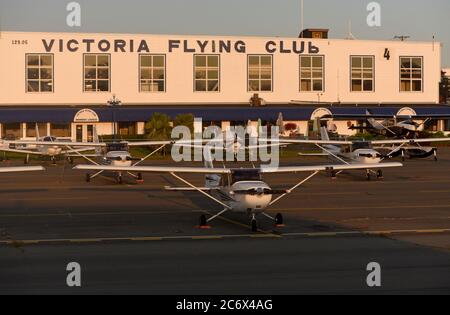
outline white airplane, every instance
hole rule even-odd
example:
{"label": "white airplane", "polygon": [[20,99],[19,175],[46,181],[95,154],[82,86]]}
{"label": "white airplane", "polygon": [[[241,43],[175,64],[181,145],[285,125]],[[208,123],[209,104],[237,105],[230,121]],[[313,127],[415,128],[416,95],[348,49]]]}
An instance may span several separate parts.
{"label": "white airplane", "polygon": [[[377,165],[356,164],[348,165],[326,165],[283,167],[273,168],[263,167],[250,169],[230,168],[214,168],[212,161],[206,158],[205,167],[179,167],[171,166],[167,167],[147,166],[114,166],[92,165],[78,165],[73,168],[78,170],[99,171],[153,173],[162,173],[169,174],[186,185],[186,187],[176,188],[165,187],[171,191],[194,191],[199,193],[223,207],[223,210],[209,218],[204,215],[200,216],[200,227],[207,227],[208,223],[227,212],[232,211],[247,214],[251,220],[251,227],[254,232],[258,231],[257,215],[263,215],[274,221],[276,225],[283,226],[283,217],[281,213],[273,217],[266,212],[268,208],[272,206],[317,175],[320,171],[332,172],[346,170],[398,167],[403,165],[399,163],[385,163]],[[294,186],[287,190],[274,190],[261,178],[265,174],[274,173],[278,174],[289,173],[300,173],[303,172],[313,172],[306,179],[302,179]],[[205,187],[198,187],[184,178],[179,174],[205,174]]]}
{"label": "white airplane", "polygon": [[6,152],[24,154],[26,155],[24,161],[25,165],[29,163],[30,155],[44,156],[49,157],[54,165],[56,162],[56,157],[61,156],[68,156],[73,153],[91,151],[94,149],[92,146],[88,147],[67,149],[68,146],[73,146],[73,143],[67,140],[62,140],[52,136],[40,137],[38,128],[36,125],[36,141],[18,140],[2,140],[0,144],[0,152]]}
{"label": "white airplane", "polygon": [[[450,119],[450,116],[446,115],[417,115],[413,116],[409,115],[386,115],[372,114],[368,109],[365,115],[340,115],[342,114],[329,115],[322,117],[325,119],[333,119],[364,120],[367,122],[368,126],[358,126],[350,125],[349,130],[358,130],[362,131],[367,130],[373,130],[379,133],[384,133],[388,136],[401,137],[416,137],[419,132],[424,125],[432,120]],[[420,123],[416,121],[422,121]]]}
{"label": "white airplane", "polygon": [[[435,148],[421,147],[420,143],[441,142],[450,142],[450,138],[411,139],[395,140],[356,141],[330,141],[326,127],[321,127],[321,141],[313,142],[317,147],[321,149],[323,153],[319,154],[305,154],[299,153],[300,156],[318,155],[331,157],[347,165],[355,164],[378,165],[384,160],[389,159],[409,151],[416,150],[421,150],[427,153],[429,149],[431,154],[435,153],[435,158],[437,158]],[[383,171],[380,169],[375,172],[371,169],[366,170],[367,179],[371,180],[371,174],[375,174],[379,179],[383,177]],[[298,143],[310,143],[311,141],[284,139],[283,142]],[[382,154],[378,151],[382,148],[387,154]],[[334,179],[336,174],[332,174]]]}

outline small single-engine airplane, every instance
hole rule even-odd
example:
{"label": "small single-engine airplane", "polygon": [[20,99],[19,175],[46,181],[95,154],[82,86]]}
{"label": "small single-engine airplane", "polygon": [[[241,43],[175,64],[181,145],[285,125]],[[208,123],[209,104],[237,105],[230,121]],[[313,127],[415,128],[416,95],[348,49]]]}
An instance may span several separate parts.
{"label": "small single-engine airplane", "polygon": [[[377,165],[384,160],[393,158],[400,155],[404,158],[406,154],[411,157],[414,151],[415,157],[425,158],[434,154],[437,160],[437,150],[433,148],[421,146],[421,143],[444,142],[450,142],[450,138],[411,139],[395,140],[356,141],[330,141],[326,127],[321,127],[321,140],[314,143],[323,153],[314,154],[307,154],[299,153],[300,156],[327,156],[348,165],[355,164]],[[371,169],[367,169],[366,172],[367,179],[370,180],[373,173],[378,179],[383,178],[383,171],[380,169],[375,172]],[[294,140],[284,139],[283,142],[300,143],[310,143],[312,140]],[[385,154],[380,153],[380,150],[385,151]],[[338,174],[332,173],[333,178]],[[418,151],[423,152],[420,156]]]}
{"label": "small single-engine airplane", "polygon": [[417,137],[422,127],[432,120],[446,119],[450,119],[450,116],[446,115],[417,115],[413,116],[409,115],[386,115],[374,114],[367,110],[365,115],[358,115],[336,114],[323,116],[322,119],[358,120],[366,121],[368,125],[356,126],[352,124],[348,126],[350,130],[358,130],[362,132],[366,130],[392,137],[401,138],[413,138]]}
{"label": "small single-engine airplane", "polygon": [[[168,173],[188,187],[175,188],[165,187],[171,191],[194,191],[199,193],[223,207],[223,210],[208,218],[204,214],[200,218],[200,227],[207,227],[209,222],[229,211],[244,213],[250,217],[252,231],[258,231],[257,215],[262,214],[275,222],[280,227],[283,223],[283,216],[279,212],[274,218],[265,211],[276,203],[310,180],[320,172],[333,172],[345,170],[398,167],[403,165],[399,163],[385,163],[376,165],[356,164],[304,166],[284,167],[263,167],[250,169],[230,168],[214,168],[210,155],[205,155],[205,167],[177,167],[171,166],[167,167],[153,166],[115,166],[93,165],[77,165],[73,169],[92,171],[98,171],[152,173]],[[274,190],[262,179],[262,175],[273,173],[279,174],[288,173],[300,173],[303,172],[312,172],[307,178],[301,180],[294,186],[287,190]],[[178,174],[205,174],[205,187],[198,187]],[[206,152],[211,152],[210,148]]]}
{"label": "small single-engine airplane", "polygon": [[91,151],[94,149],[92,146],[88,147],[67,149],[68,146],[73,146],[73,143],[68,140],[63,140],[52,136],[40,137],[38,128],[36,124],[36,141],[18,140],[3,140],[0,144],[0,152],[25,154],[24,164],[29,164],[30,155],[34,155],[46,157],[50,157],[51,160],[55,165],[57,156],[67,156],[72,163],[72,160],[70,154],[81,152]]}

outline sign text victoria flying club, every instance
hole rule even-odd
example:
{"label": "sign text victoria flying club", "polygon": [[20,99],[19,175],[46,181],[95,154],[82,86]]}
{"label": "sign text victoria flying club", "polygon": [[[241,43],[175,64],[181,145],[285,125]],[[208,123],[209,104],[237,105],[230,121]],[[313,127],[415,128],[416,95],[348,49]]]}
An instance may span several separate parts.
{"label": "sign text victoria flying club", "polygon": [[[91,39],[71,39],[67,40],[61,39],[42,39],[43,46],[46,52],[72,52],[74,53],[80,51],[87,53],[95,51],[107,53],[113,52],[118,53],[151,53],[151,43],[145,40],[138,40],[130,39],[126,40],[120,39],[111,40],[103,39],[99,40]],[[169,39],[167,42],[167,51],[170,53],[180,51],[186,53],[247,53],[247,43],[242,40],[189,40]],[[287,41],[283,40],[270,40],[263,43],[262,49],[271,54],[275,53],[290,54],[319,54],[319,48],[310,41],[298,40]]]}

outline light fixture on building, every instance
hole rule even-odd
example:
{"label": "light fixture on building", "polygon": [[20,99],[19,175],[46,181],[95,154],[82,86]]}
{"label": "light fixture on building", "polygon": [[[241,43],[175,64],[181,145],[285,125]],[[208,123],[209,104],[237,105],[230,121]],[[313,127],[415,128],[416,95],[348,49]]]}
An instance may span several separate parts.
{"label": "light fixture on building", "polygon": [[111,99],[107,101],[107,106],[111,107],[112,111],[112,115],[113,133],[113,140],[116,140],[117,130],[117,126],[115,112],[115,108],[121,106],[122,104],[122,102],[117,98],[115,94],[114,93]]}

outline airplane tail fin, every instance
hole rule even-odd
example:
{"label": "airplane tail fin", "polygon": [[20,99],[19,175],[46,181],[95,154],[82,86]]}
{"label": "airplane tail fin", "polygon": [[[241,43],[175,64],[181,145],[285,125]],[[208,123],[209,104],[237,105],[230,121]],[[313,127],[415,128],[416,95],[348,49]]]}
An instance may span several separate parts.
{"label": "airplane tail fin", "polygon": [[40,137],[38,124],[36,122],[35,126],[36,136],[36,141],[40,141]]}
{"label": "airplane tail fin", "polygon": [[[221,180],[221,176],[216,174],[207,174],[209,175],[205,175],[205,187],[209,188],[213,188],[219,186]],[[204,160],[205,168],[209,169],[214,168],[212,156],[212,148],[209,146],[205,146],[204,149]]]}
{"label": "airplane tail fin", "polygon": [[[100,142],[96,126],[94,126],[93,129],[93,143],[100,143]],[[102,151],[101,153],[102,149],[99,147],[98,146],[95,150],[97,155],[101,155]]]}
{"label": "airplane tail fin", "polygon": [[320,131],[321,135],[321,140],[325,141],[329,141],[330,140],[327,129],[326,127],[321,127]]}

